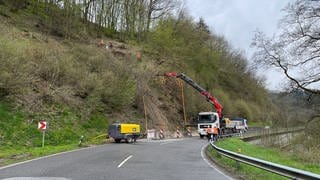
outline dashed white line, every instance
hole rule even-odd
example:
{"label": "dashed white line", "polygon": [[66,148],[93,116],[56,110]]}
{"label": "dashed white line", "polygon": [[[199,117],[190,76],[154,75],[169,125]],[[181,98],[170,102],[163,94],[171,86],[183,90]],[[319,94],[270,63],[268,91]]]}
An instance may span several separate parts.
{"label": "dashed white line", "polygon": [[129,156],[124,160],[117,166],[119,168],[127,161],[134,156],[132,155]]}
{"label": "dashed white line", "polygon": [[222,172],[210,163],[205,157],[204,153],[205,147],[208,145],[204,145],[201,150],[201,154],[202,158],[210,167],[214,169],[218,172],[226,177],[231,180],[232,180],[234,179],[230,177]]}

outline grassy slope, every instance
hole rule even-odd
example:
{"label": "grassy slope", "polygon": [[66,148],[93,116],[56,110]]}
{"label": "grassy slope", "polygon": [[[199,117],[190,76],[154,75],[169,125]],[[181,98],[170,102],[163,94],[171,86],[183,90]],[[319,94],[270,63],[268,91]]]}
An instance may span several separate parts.
{"label": "grassy slope", "polygon": [[40,156],[57,152],[59,152],[75,148],[76,147],[76,143],[60,146],[45,146],[45,148],[41,148],[41,132],[37,130],[37,123],[31,123],[29,127],[27,122],[25,121],[24,116],[20,113],[16,113],[7,106],[3,104],[0,104],[0,162],[0,166]]}
{"label": "grassy slope", "polygon": [[[315,163],[310,163],[303,161],[296,156],[289,153],[280,151],[280,150],[261,147],[249,144],[235,138],[232,138],[220,141],[219,141],[217,145],[222,148],[235,152],[239,152],[239,149],[242,154],[273,162],[276,163],[308,171],[316,173],[320,173],[320,165]],[[236,162],[230,159],[217,154],[212,147],[208,148],[210,155],[224,167],[230,169],[238,174],[242,174],[246,179],[287,179],[282,177],[248,165],[242,164],[241,163],[240,168],[236,169]]]}
{"label": "grassy slope", "polygon": [[[106,131],[109,121],[123,119],[135,120],[141,118],[131,106],[136,90],[129,76],[132,68],[128,61],[135,55],[131,55],[124,61],[122,57],[117,58],[103,48],[97,48],[95,39],[90,37],[87,41],[67,40],[40,32],[35,26],[37,19],[27,12],[12,13],[5,7],[0,5],[0,92],[0,166],[15,162],[40,156],[77,148],[80,136],[84,134],[85,144],[98,144],[104,142]],[[42,133],[37,130],[38,121],[43,118],[49,123],[45,141],[45,148],[41,148]],[[121,111],[128,103],[130,110],[124,109],[123,111],[130,112],[125,115],[119,115]],[[3,87],[9,87],[10,95],[1,94],[1,92],[7,93],[7,89],[1,89]],[[110,112],[117,112],[110,117]]]}
{"label": "grassy slope", "polygon": [[[50,127],[46,133],[45,142],[45,147],[41,148],[42,132],[37,130],[37,121],[31,121],[20,111],[15,110],[3,103],[0,104],[0,166],[24,160],[31,159],[37,157],[73,149],[78,148],[79,137],[81,133],[86,136],[85,143],[97,143],[102,142],[101,139],[93,137],[100,133],[101,134],[105,129],[102,131],[88,132],[80,128],[74,127],[73,131],[69,131],[71,125],[67,125],[66,124],[67,128],[62,130],[52,129],[55,127]],[[69,117],[70,119],[70,113],[68,116],[63,116],[59,118],[66,123]]]}

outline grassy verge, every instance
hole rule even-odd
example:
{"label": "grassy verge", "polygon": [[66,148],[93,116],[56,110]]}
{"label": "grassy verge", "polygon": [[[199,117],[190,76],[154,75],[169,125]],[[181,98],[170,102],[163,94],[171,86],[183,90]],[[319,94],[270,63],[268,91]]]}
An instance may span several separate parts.
{"label": "grassy verge", "polygon": [[77,144],[70,144],[68,145],[54,146],[36,147],[31,147],[33,148],[27,147],[1,147],[0,150],[0,166],[4,166],[10,164],[27,160],[32,159],[43,156],[57,153],[75,149],[79,148]]}
{"label": "grassy verge", "polygon": [[106,143],[106,136],[105,131],[107,124],[104,117],[96,115],[81,124],[80,121],[76,121],[76,115],[70,111],[66,110],[63,110],[50,119],[52,123],[46,132],[45,147],[41,148],[42,134],[37,128],[38,121],[33,119],[40,119],[31,114],[25,113],[22,111],[13,109],[7,103],[0,102],[0,166],[2,166],[43,156],[75,149],[80,148],[77,146],[82,134],[84,137],[82,146],[87,146]]}
{"label": "grassy verge", "polygon": [[81,147],[79,147],[78,143],[71,144],[67,145],[61,145],[55,146],[49,145],[42,148],[43,147],[22,147],[24,146],[16,147],[10,147],[6,146],[0,147],[0,167],[3,166],[23,161],[40,157],[52,154],[68,151],[78,149],[82,147],[87,147],[93,145],[99,145],[107,143],[111,141],[111,139],[105,139],[105,135],[104,134],[104,138],[101,138],[102,135],[95,138],[93,138],[89,140],[84,140]]}
{"label": "grassy verge", "polygon": [[[219,141],[217,145],[222,148],[235,152],[241,151],[241,153],[250,156],[269,161],[288,166],[320,174],[320,165],[315,163],[311,163],[303,161],[295,156],[289,154],[276,149],[268,149],[261,147],[249,144],[240,140],[236,138],[232,138],[220,141]],[[214,160],[223,167],[228,169],[237,174],[241,174],[241,178],[246,179],[288,179],[272,173],[244,164],[237,165],[235,161],[220,155],[210,146],[208,148],[208,155]]]}
{"label": "grassy verge", "polygon": [[259,121],[253,121],[255,122],[249,121],[248,124],[249,127],[263,127],[271,124],[268,123]]}

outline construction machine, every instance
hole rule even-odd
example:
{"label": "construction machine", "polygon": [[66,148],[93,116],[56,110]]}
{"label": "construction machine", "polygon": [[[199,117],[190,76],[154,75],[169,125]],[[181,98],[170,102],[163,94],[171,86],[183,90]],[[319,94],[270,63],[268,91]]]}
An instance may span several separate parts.
{"label": "construction machine", "polygon": [[[169,77],[174,77],[179,78],[185,82],[196,90],[203,96],[207,99],[206,100],[214,106],[216,110],[216,112],[200,112],[198,115],[198,132],[200,136],[200,138],[202,138],[207,135],[206,129],[209,127],[210,128],[217,127],[219,131],[219,134],[223,134],[230,133],[234,132],[234,129],[238,127],[239,129],[243,129],[240,127],[239,123],[235,122],[234,123],[232,119],[230,119],[226,122],[224,118],[223,117],[222,110],[223,112],[223,107],[219,102],[217,98],[212,95],[207,91],[186,75],[182,73],[170,72],[164,74],[164,76]],[[246,123],[245,126],[247,127]]]}
{"label": "construction machine", "polygon": [[140,135],[140,125],[136,124],[129,124],[119,123],[115,123],[111,125],[109,125],[108,132],[109,137],[113,138],[116,143],[122,142],[121,141],[121,140],[125,140],[127,143],[131,142],[135,142]]}

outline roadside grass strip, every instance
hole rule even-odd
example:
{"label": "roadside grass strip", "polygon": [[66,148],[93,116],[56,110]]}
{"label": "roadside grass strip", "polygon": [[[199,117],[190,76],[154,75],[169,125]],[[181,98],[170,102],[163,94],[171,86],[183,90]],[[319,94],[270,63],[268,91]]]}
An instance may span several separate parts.
{"label": "roadside grass strip", "polygon": [[0,150],[0,167],[3,166],[15,163],[32,159],[39,157],[45,156],[58,153],[72,150],[77,149],[79,148],[77,144],[68,144],[70,145],[52,146],[45,146],[44,148],[40,147],[34,147],[30,148],[22,147],[1,147]]}
{"label": "roadside grass strip", "polygon": [[[221,148],[253,157],[272,162],[280,164],[287,166],[296,168],[315,173],[320,174],[320,164],[313,163],[307,162],[301,159],[297,156],[281,150],[262,147],[254,145],[244,142],[237,138],[231,138],[222,140],[217,143],[217,146]],[[275,180],[289,179],[270,172],[242,163],[238,163],[234,160],[223,156],[219,154],[209,145],[207,151],[208,149],[208,156],[221,166],[229,170],[235,174],[239,174],[240,178],[249,179],[277,179]]]}

